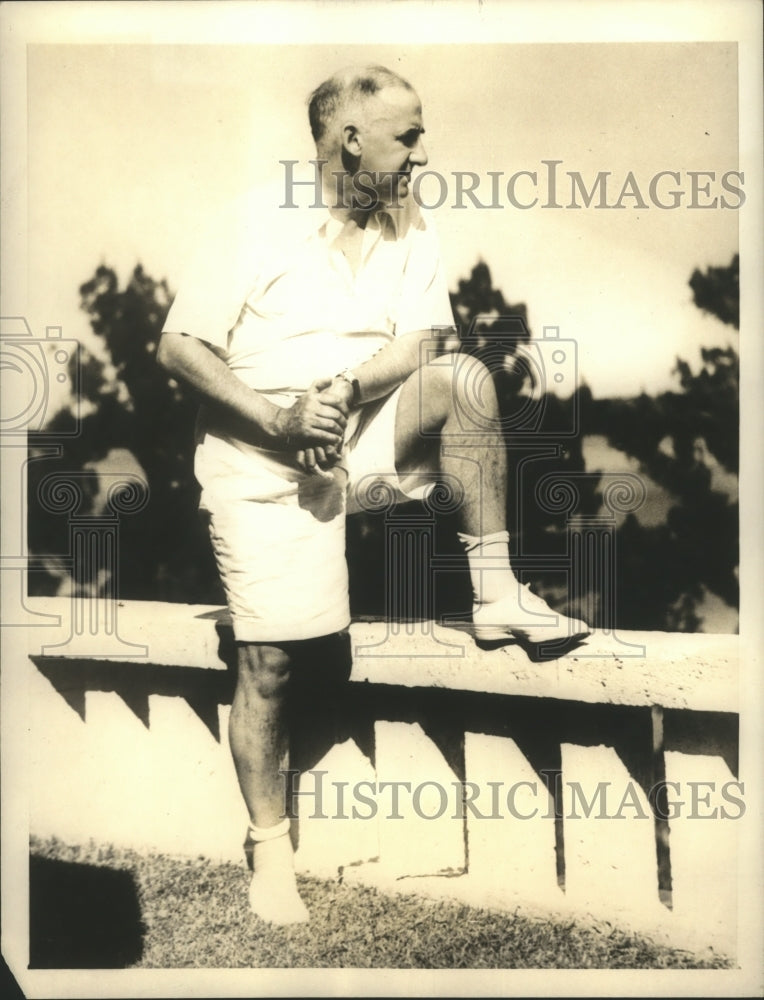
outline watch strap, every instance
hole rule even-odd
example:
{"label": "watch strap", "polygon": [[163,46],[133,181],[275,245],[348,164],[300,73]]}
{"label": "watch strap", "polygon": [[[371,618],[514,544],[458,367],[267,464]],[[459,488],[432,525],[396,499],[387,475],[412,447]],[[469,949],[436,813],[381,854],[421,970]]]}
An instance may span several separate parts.
{"label": "watch strap", "polygon": [[348,368],[341,371],[336,377],[341,378],[350,384],[353,390],[352,401],[352,405],[357,405],[360,401],[360,385],[358,380],[354,373]]}

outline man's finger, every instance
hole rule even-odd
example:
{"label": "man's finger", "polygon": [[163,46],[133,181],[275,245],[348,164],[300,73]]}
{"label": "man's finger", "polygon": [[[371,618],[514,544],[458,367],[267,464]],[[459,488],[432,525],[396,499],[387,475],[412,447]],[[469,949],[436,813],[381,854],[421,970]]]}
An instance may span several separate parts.
{"label": "man's finger", "polygon": [[308,409],[317,414],[346,423],[346,417],[339,403],[333,403],[322,396]]}
{"label": "man's finger", "polygon": [[333,440],[343,436],[345,428],[337,421],[319,416],[314,416],[310,421],[308,426],[304,432],[306,437],[314,437],[321,438],[321,442],[314,442],[317,443],[329,442],[329,437]]}
{"label": "man's finger", "polygon": [[305,468],[311,474],[317,475],[323,478],[333,478],[330,469],[330,464],[325,471],[322,467],[322,463],[326,463],[326,457],[323,451],[319,446],[315,448],[309,448],[305,450]]}
{"label": "man's finger", "polygon": [[343,430],[347,427],[347,420],[340,412],[324,407],[317,411],[314,419],[322,421],[320,425],[326,428],[336,426]]}
{"label": "man's finger", "polygon": [[327,392],[319,394],[319,400],[322,407],[331,409],[335,413],[340,413],[345,421],[350,412],[348,407],[344,401],[339,397]]}
{"label": "man's finger", "polygon": [[343,439],[343,435],[335,429],[333,430],[324,429],[318,426],[314,426],[304,430],[299,435],[302,442],[307,445],[305,450],[319,446],[333,446],[337,447]]}
{"label": "man's finger", "polygon": [[319,392],[327,388],[332,384],[333,380],[332,378],[320,378],[313,381],[309,387],[307,392]]}
{"label": "man's finger", "polygon": [[336,388],[331,388],[320,393],[319,398],[321,402],[338,408],[346,418],[350,411],[347,400],[344,396],[337,392]]}

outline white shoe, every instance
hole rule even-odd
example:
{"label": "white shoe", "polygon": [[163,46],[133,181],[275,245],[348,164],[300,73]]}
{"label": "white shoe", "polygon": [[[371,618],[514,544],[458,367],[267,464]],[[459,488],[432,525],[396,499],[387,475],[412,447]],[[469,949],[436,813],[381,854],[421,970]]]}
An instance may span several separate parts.
{"label": "white shoe", "polygon": [[583,621],[566,617],[552,610],[545,601],[529,589],[529,583],[518,587],[517,593],[510,593],[495,602],[477,605],[473,609],[473,632],[476,639],[483,642],[500,641],[512,636],[520,641],[533,645],[564,640],[579,640],[591,634],[591,629]]}

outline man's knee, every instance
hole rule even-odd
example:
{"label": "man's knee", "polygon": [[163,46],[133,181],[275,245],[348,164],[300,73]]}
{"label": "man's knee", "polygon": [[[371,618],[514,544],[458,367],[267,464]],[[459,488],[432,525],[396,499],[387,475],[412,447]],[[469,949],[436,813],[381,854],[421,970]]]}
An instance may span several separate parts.
{"label": "man's knee", "polygon": [[470,414],[483,422],[488,411],[492,415],[495,390],[491,373],[482,361],[466,353],[448,353],[420,368],[423,379],[424,398],[438,400],[445,416],[452,412],[458,412],[460,417],[469,421]]}
{"label": "man's knee", "polygon": [[451,383],[455,391],[461,398],[474,399],[482,399],[486,386],[493,387],[492,375],[490,371],[482,361],[472,355],[461,353],[450,356],[453,360]]}
{"label": "man's knee", "polygon": [[285,693],[290,680],[292,663],[292,658],[284,649],[274,646],[255,644],[242,644],[239,648],[238,662],[239,676],[239,683],[252,688],[263,698],[279,697]]}
{"label": "man's knee", "polygon": [[419,460],[421,448],[431,442],[421,434],[440,431],[451,417],[458,421],[457,428],[471,433],[478,427],[481,431],[493,430],[497,415],[497,401],[491,373],[482,362],[468,354],[448,353],[428,362],[414,372],[408,379],[398,406],[396,421],[396,460],[399,468],[406,468],[409,455],[415,451],[415,460]]}
{"label": "man's knee", "polygon": [[425,390],[440,389],[446,395],[445,389],[454,392],[473,391],[475,386],[479,386],[487,379],[491,378],[490,372],[483,362],[469,354],[458,352],[449,352],[425,363],[412,377],[421,379]]}

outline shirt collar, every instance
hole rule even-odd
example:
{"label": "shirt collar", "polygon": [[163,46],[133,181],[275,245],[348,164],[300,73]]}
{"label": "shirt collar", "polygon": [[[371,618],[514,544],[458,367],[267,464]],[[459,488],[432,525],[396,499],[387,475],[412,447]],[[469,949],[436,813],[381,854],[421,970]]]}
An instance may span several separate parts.
{"label": "shirt collar", "polygon": [[[400,220],[399,215],[400,209],[379,208],[372,213],[367,223],[367,231],[380,230],[384,233],[387,227],[391,229],[393,236],[397,239],[400,234]],[[325,214],[323,212],[316,228],[323,234],[330,245],[336,240],[343,228],[344,222],[333,215],[327,210]]]}

